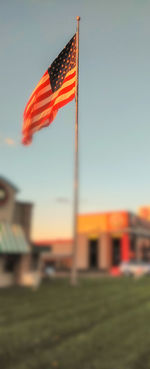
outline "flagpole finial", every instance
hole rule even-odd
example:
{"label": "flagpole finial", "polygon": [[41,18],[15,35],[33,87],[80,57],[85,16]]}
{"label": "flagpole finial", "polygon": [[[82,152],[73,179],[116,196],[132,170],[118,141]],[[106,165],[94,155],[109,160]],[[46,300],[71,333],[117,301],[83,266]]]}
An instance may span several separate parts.
{"label": "flagpole finial", "polygon": [[80,16],[77,16],[76,19],[78,22],[80,20]]}

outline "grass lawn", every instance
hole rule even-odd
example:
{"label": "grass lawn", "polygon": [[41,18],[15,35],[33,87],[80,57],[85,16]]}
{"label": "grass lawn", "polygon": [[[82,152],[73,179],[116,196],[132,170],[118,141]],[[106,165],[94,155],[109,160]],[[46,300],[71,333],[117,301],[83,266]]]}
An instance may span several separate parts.
{"label": "grass lawn", "polygon": [[78,288],[71,288],[67,280],[56,280],[42,284],[38,290],[33,292],[27,289],[13,288],[0,290],[0,369],[49,369],[53,368],[68,369],[150,369],[150,277],[138,280],[113,278],[81,279]]}

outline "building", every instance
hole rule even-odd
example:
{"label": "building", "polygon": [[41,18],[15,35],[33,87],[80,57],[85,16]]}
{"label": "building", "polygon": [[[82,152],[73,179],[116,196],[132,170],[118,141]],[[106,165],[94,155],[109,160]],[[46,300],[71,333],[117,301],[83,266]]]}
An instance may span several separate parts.
{"label": "building", "polygon": [[31,283],[32,259],[30,241],[30,235],[32,212],[33,205],[30,203],[25,203],[17,201],[16,198],[18,192],[18,188],[11,183],[11,182],[0,176],[0,287],[13,285],[14,284],[24,285],[25,284],[29,284],[29,279]]}
{"label": "building", "polygon": [[113,211],[113,212],[79,215],[78,221],[79,243],[80,244],[84,245],[84,253],[82,245],[82,253],[81,255],[78,249],[77,256],[77,262],[82,268],[97,269],[113,272],[113,270],[117,268],[120,262],[127,261],[132,259],[145,260],[150,260],[150,222],[135,214],[125,211]]}
{"label": "building", "polygon": [[31,224],[32,216],[33,204],[28,202],[15,201],[13,215],[13,220],[12,218],[13,223],[18,224],[23,228],[26,238],[30,243],[31,233]]}
{"label": "building", "polygon": [[[150,221],[140,216],[127,211],[114,211],[110,212],[89,214],[80,214],[78,217],[78,235],[77,256],[76,260],[78,270],[83,271],[100,271],[112,273],[116,273],[119,264],[123,261],[128,261],[132,259],[150,261]],[[43,242],[43,245],[50,245],[51,251],[47,257],[47,263],[54,265],[58,269],[67,269],[69,270],[72,264],[72,240],[57,240],[53,241],[47,241]],[[42,243],[38,242],[37,245]]]}
{"label": "building", "polygon": [[46,240],[42,241],[38,241],[33,243],[33,247],[34,253],[41,254],[42,263],[43,267],[43,272],[47,267],[52,266],[56,269],[59,270],[65,270],[65,271],[70,269],[72,264],[72,240],[66,240],[51,240],[46,241]]}

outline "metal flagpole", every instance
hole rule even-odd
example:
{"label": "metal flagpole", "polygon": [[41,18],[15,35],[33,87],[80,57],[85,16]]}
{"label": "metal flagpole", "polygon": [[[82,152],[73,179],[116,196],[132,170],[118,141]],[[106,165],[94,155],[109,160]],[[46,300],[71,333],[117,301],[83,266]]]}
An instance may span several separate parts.
{"label": "metal flagpole", "polygon": [[71,281],[72,286],[77,284],[77,259],[76,261],[77,255],[77,226],[78,206],[78,97],[79,77],[79,24],[80,18],[78,15],[76,18],[77,22],[76,43],[76,91],[75,96],[76,106],[76,110],[75,131],[75,158],[74,179],[74,215],[74,222],[73,226],[74,228],[73,230],[74,234],[73,241],[72,260]]}

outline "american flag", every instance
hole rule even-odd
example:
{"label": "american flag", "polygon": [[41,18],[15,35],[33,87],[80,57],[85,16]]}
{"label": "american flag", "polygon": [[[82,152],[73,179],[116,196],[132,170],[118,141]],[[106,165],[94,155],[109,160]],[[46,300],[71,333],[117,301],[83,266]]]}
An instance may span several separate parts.
{"label": "american flag", "polygon": [[76,72],[76,33],[58,56],[44,74],[43,76],[32,93],[26,106],[24,112],[23,127],[22,132],[23,134],[22,143],[26,145],[31,143],[33,134],[43,128],[50,125],[56,116],[59,109],[60,108],[72,100],[75,96]]}

